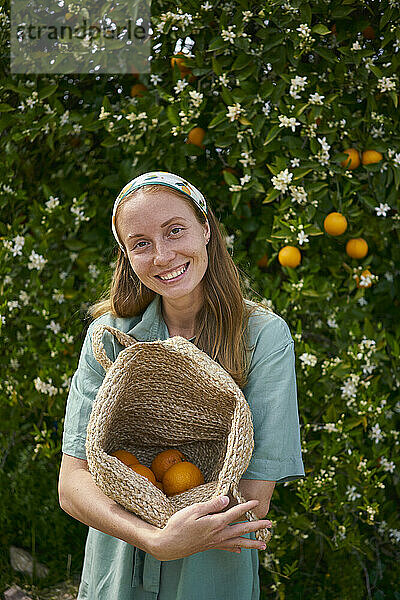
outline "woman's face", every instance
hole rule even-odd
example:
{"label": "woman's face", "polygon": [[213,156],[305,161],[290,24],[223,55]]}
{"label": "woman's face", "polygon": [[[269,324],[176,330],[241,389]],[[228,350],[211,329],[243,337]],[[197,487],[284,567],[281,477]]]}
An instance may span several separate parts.
{"label": "woman's face", "polygon": [[[196,219],[194,210],[165,186],[158,193],[145,196],[140,193],[121,207],[118,218],[118,232],[121,240],[125,246],[129,262],[140,281],[150,289],[164,297],[172,300],[192,295],[194,299],[202,294],[201,282],[208,266],[208,257],[206,246],[210,236],[209,224],[201,225]],[[160,278],[174,273],[174,278],[168,280]]]}

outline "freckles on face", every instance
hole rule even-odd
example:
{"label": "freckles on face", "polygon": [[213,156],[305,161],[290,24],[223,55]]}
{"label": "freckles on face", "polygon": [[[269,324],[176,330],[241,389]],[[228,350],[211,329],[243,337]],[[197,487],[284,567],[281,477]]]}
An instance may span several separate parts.
{"label": "freckles on face", "polygon": [[[133,270],[137,276],[147,287],[160,294],[184,295],[197,286],[203,277],[208,265],[208,257],[205,241],[205,235],[209,230],[198,222],[193,209],[183,200],[166,189],[155,195],[139,195],[130,199],[120,209],[117,220],[118,232],[127,252],[127,256]],[[159,278],[185,264],[189,265],[186,276],[166,284]]]}

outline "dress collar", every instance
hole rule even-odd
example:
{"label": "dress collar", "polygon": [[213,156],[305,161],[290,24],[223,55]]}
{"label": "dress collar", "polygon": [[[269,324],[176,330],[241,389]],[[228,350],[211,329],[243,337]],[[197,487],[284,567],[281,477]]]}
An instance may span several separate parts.
{"label": "dress collar", "polygon": [[127,333],[139,341],[146,341],[165,340],[169,338],[169,334],[168,329],[162,315],[161,308],[161,297],[157,294],[145,310],[140,321],[130,329]]}

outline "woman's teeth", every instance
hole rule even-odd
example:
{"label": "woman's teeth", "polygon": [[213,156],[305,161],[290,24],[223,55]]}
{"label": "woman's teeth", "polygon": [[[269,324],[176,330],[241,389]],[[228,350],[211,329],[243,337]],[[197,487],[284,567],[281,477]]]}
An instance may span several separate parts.
{"label": "woman's teeth", "polygon": [[169,274],[165,276],[158,276],[163,280],[169,280],[175,278],[185,272],[187,268],[187,265],[184,265],[182,268]]}

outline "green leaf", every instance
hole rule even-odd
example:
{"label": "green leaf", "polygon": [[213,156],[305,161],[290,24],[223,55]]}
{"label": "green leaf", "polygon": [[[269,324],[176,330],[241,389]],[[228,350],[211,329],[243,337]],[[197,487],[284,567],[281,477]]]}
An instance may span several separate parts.
{"label": "green leaf", "polygon": [[381,78],[383,76],[382,72],[379,68],[374,65],[370,65],[370,70],[377,76],[375,77]]}
{"label": "green leaf", "polygon": [[[273,188],[267,195],[263,201],[262,203],[265,204],[267,204],[272,202],[279,196],[281,192],[278,190],[274,188]],[[286,234],[282,237],[284,237],[288,234]]]}
{"label": "green leaf", "polygon": [[180,121],[178,114],[178,109],[174,106],[168,105],[167,110],[167,115],[170,122],[174,125],[179,125]]}
{"label": "green leaf", "polygon": [[212,67],[215,74],[219,76],[220,75],[223,73],[223,70],[221,65],[215,57],[212,57]]}
{"label": "green leaf", "polygon": [[209,45],[207,51],[208,52],[210,52],[222,49],[226,47],[226,42],[219,36],[213,40],[212,41]]}
{"label": "green leaf", "polygon": [[240,70],[246,67],[251,63],[254,63],[254,57],[250,55],[244,54],[240,54],[236,59],[233,64],[232,66],[232,70]]}
{"label": "green leaf", "polygon": [[7,112],[14,111],[15,109],[15,108],[5,103],[0,103],[0,112]]}
{"label": "green leaf", "polygon": [[49,97],[57,90],[58,86],[58,84],[52,84],[48,86],[39,91],[39,97],[41,100],[45,99]]}
{"label": "green leaf", "polygon": [[278,134],[280,130],[280,127],[276,125],[271,128],[264,141],[264,146],[270,143]]}
{"label": "green leaf", "polygon": [[303,178],[304,176],[313,171],[313,169],[309,168],[295,168],[293,172],[294,176],[293,177],[293,181]]}
{"label": "green leaf", "polygon": [[331,34],[331,30],[326,27],[325,25],[321,24],[316,24],[312,29],[312,33],[316,33],[320,35],[324,35]]}
{"label": "green leaf", "polygon": [[333,52],[323,48],[319,47],[315,48],[315,53],[323,58],[329,62],[333,63],[338,62],[338,58],[333,54]]}
{"label": "green leaf", "polygon": [[216,115],[211,121],[208,126],[208,129],[211,129],[215,127],[226,120],[227,120],[226,111],[222,111]]}

